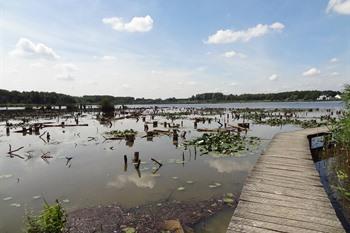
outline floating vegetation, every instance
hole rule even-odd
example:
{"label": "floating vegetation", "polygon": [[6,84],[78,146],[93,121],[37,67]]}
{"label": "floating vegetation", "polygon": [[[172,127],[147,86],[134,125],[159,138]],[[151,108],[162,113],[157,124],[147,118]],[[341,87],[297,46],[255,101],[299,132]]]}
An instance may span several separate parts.
{"label": "floating vegetation", "polygon": [[199,146],[201,150],[202,154],[206,154],[210,152],[213,152],[225,155],[233,156],[234,155],[241,151],[248,150],[251,145],[255,145],[261,140],[256,137],[243,137],[239,135],[235,134],[231,134],[230,132],[219,132],[217,133],[209,133],[211,134],[204,133],[202,136],[190,141],[187,141],[183,144],[188,145]]}
{"label": "floating vegetation", "polygon": [[217,188],[221,186],[221,183],[216,182],[207,186],[212,189]]}
{"label": "floating vegetation", "polygon": [[8,179],[13,177],[13,175],[11,174],[6,174],[4,175],[0,175],[0,179]]}
{"label": "floating vegetation", "polygon": [[20,206],[21,208],[21,204],[17,203],[11,203],[10,206],[19,208]]}
{"label": "floating vegetation", "polygon": [[4,201],[8,201],[14,199],[11,197],[7,197],[3,198]]}
{"label": "floating vegetation", "polygon": [[118,138],[122,139],[130,137],[135,137],[137,134],[137,132],[132,129],[127,129],[129,130],[115,130],[107,132],[105,134],[111,137],[116,139]]}

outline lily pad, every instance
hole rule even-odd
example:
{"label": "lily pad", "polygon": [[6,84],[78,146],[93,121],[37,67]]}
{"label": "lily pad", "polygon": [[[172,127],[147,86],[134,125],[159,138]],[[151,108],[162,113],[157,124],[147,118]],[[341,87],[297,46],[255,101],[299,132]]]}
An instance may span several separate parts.
{"label": "lily pad", "polygon": [[183,186],[179,187],[176,189],[179,191],[184,191],[185,189],[185,187],[181,187]]}
{"label": "lily pad", "polygon": [[10,206],[17,207],[17,208],[22,206],[20,205],[22,204],[16,203],[11,203]]}
{"label": "lily pad", "polygon": [[127,227],[121,230],[124,232],[127,233],[136,233],[136,229],[132,227]]}
{"label": "lily pad", "polygon": [[233,204],[234,203],[234,199],[226,197],[226,198],[223,199],[224,202],[228,204]]}
{"label": "lily pad", "polygon": [[4,201],[8,201],[14,199],[11,197],[7,197],[3,198]]}
{"label": "lily pad", "polygon": [[234,196],[234,194],[232,193],[226,193],[226,197],[231,198],[235,197]]}

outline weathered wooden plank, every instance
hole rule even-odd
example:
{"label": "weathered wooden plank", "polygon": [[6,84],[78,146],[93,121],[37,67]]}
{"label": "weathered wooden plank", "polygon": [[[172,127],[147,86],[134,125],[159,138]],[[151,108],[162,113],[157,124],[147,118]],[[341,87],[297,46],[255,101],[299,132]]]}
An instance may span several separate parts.
{"label": "weathered wooden plank", "polygon": [[324,233],[328,232],[341,233],[345,232],[340,222],[337,217],[328,197],[323,188],[318,174],[313,163],[307,139],[307,135],[321,132],[327,128],[317,128],[285,133],[281,133],[275,136],[265,151],[258,160],[250,175],[247,178],[241,194],[240,199],[227,231],[229,233],[240,232],[253,233],[251,232],[263,233],[278,232],[295,233],[304,232],[308,233],[320,232]]}
{"label": "weathered wooden plank", "polygon": [[322,187],[322,186],[321,182],[314,182],[314,180],[310,180],[292,177],[280,176],[269,175],[269,174],[254,172],[256,173],[251,174],[248,178],[264,179],[273,181],[290,183],[294,183],[307,185],[312,186]]}
{"label": "weathered wooden plank", "polygon": [[276,232],[296,233],[314,233],[319,232],[321,231],[316,231],[312,230],[304,229],[298,227],[294,227],[283,225],[282,224],[284,223],[278,224],[272,223],[255,220],[233,216],[230,224],[242,225],[246,225],[267,230],[278,231]]}
{"label": "weathered wooden plank", "polygon": [[281,187],[297,189],[304,190],[308,191],[309,193],[312,192],[323,192],[323,187],[319,186],[321,185],[315,186],[311,186],[307,184],[307,185],[301,183],[293,182],[288,182],[282,181],[284,182],[280,182],[277,180],[273,180],[260,178],[254,177],[250,178],[250,177],[245,181],[248,183],[255,183],[257,182],[261,184],[275,185]]}
{"label": "weathered wooden plank", "polygon": [[329,218],[329,215],[323,215],[313,216],[306,212],[302,212],[295,210],[291,210],[287,208],[281,209],[277,209],[270,206],[263,205],[259,204],[246,202],[242,202],[236,207],[235,214],[243,213],[247,212],[276,217],[279,217],[283,222],[285,218],[286,219],[309,222],[320,227],[327,226],[334,228],[338,228],[342,226],[339,221],[334,217]]}
{"label": "weathered wooden plank", "polygon": [[305,198],[294,197],[283,195],[268,193],[251,191],[249,190],[245,190],[245,192],[241,194],[244,195],[246,195],[258,197],[263,198],[278,200],[291,202],[294,203],[306,203],[311,204],[317,206],[321,206],[327,208],[332,208],[332,206],[329,202],[325,201],[314,200]]}
{"label": "weathered wooden plank", "polygon": [[260,221],[272,223],[279,224],[283,223],[283,225],[292,227],[296,227],[304,229],[318,231],[326,233],[333,232],[331,233],[341,232],[336,227],[332,227],[323,225],[321,227],[318,223],[317,225],[311,222],[303,221],[299,219],[298,220],[290,219],[283,219],[279,217],[262,214],[253,213],[244,211],[237,213],[236,216],[241,218],[253,220],[258,220]]}
{"label": "weathered wooden plank", "polygon": [[328,208],[320,206],[314,205],[311,203],[306,202],[300,203],[293,203],[291,202],[273,199],[263,198],[248,195],[244,193],[240,196],[240,200],[258,203],[274,206],[277,208],[290,207],[288,208],[300,209],[312,212],[320,212],[326,214],[330,214],[330,215],[334,214],[334,213],[333,209]]}

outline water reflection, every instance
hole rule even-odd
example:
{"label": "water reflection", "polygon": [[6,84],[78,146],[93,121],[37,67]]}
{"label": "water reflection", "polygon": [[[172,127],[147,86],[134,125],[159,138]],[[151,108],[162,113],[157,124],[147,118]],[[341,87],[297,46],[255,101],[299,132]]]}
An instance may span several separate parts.
{"label": "water reflection", "polygon": [[128,183],[134,184],[135,185],[140,188],[147,188],[152,189],[154,188],[156,183],[155,176],[149,175],[151,174],[146,174],[140,177],[136,174],[131,174],[129,175],[120,175],[116,176],[113,180],[108,182],[107,185],[109,187],[119,188],[119,189],[124,187],[128,185]]}
{"label": "water reflection", "polygon": [[214,168],[220,173],[231,173],[234,171],[246,171],[251,169],[252,165],[252,163],[248,161],[242,160],[232,160],[234,161],[228,160],[219,159],[215,159],[213,160],[207,161],[210,167]]}

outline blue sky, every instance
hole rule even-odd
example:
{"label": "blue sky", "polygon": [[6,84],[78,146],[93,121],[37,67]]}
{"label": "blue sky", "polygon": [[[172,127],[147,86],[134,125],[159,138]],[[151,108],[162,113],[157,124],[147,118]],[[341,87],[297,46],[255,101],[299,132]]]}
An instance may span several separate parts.
{"label": "blue sky", "polygon": [[195,1],[170,1],[154,0],[144,1],[60,0],[14,1],[0,0],[0,89],[54,91],[75,95],[94,94],[108,94],[118,96],[155,97],[187,97],[201,92],[247,93],[274,92],[290,90],[321,89],[341,90],[344,84],[350,82],[350,0],[315,0],[309,1],[297,0]]}

